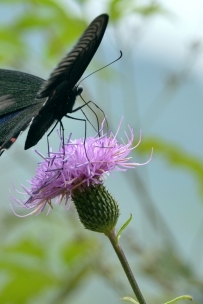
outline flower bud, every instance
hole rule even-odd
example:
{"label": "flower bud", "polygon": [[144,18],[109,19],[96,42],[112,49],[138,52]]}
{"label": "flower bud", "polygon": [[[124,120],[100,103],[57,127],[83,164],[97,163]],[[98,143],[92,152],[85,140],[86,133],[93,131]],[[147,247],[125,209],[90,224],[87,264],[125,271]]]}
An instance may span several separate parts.
{"label": "flower bud", "polygon": [[117,203],[115,200],[102,184],[97,185],[86,187],[84,191],[77,189],[72,194],[72,198],[77,210],[80,219],[85,228],[92,231],[104,233],[112,231],[116,224],[119,216],[119,208]]}

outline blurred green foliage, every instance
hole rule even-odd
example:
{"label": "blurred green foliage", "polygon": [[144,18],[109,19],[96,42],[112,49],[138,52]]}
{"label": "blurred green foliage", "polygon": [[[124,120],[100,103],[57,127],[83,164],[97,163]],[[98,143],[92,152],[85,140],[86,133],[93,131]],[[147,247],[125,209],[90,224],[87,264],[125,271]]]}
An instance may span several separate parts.
{"label": "blurred green foliage", "polygon": [[[1,9],[12,9],[12,16],[8,22],[3,22],[1,26],[0,35],[1,46],[0,51],[0,61],[16,65],[15,60],[22,58],[29,58],[29,52],[27,36],[36,33],[40,33],[43,37],[43,42],[41,45],[41,55],[47,60],[56,58],[55,56],[63,54],[67,52],[67,46],[77,39],[88,24],[83,13],[88,2],[89,1],[83,1],[77,3],[80,13],[83,17],[79,16],[71,7],[68,3],[66,7],[61,3],[57,1],[45,0],[14,1],[10,0],[0,0]],[[124,16],[126,16],[133,11],[143,16],[163,13],[161,6],[152,2],[148,5],[142,6],[144,7],[137,6],[136,1],[129,1],[126,7],[126,1],[116,0],[108,1],[107,10],[111,17],[111,21],[117,21]]]}
{"label": "blurred green foliage", "polygon": [[199,186],[198,190],[203,200],[203,190],[202,186],[203,176],[203,161],[195,156],[194,155],[190,155],[184,151],[173,144],[170,144],[167,142],[158,138],[154,138],[150,137],[152,138],[146,139],[144,140],[137,150],[138,152],[143,154],[144,153],[149,154],[149,150],[150,150],[152,146],[155,152],[156,150],[156,155],[157,157],[161,157],[171,165],[175,166],[174,167],[186,170],[189,172],[190,176],[194,176],[195,180],[195,184]]}
{"label": "blurred green foliage", "polygon": [[[52,290],[51,299],[48,295],[47,303],[62,303],[63,300],[68,298],[82,283],[86,279],[93,273],[93,265],[95,260],[95,256],[98,257],[101,253],[101,249],[99,243],[93,238],[79,234],[79,229],[75,227],[75,232],[68,237],[68,234],[58,242],[56,241],[57,235],[53,236],[54,231],[50,231],[49,219],[35,218],[36,231],[34,234],[31,228],[23,232],[24,222],[17,220],[14,225],[7,230],[8,235],[12,235],[12,228],[17,225],[18,229],[22,228],[22,231],[18,233],[12,241],[5,237],[1,239],[1,246],[0,263],[2,286],[0,296],[0,303],[27,303],[29,299],[35,299],[39,294],[42,299],[46,295],[46,291]],[[64,221],[62,225],[62,219],[56,217],[53,224],[55,224],[54,228],[59,235],[64,233],[64,227],[68,228]],[[2,223],[6,227],[6,222],[13,220],[11,216]],[[71,224],[77,226],[77,222],[73,219]],[[51,233],[54,238],[49,238]],[[46,303],[46,296],[44,300]]]}
{"label": "blurred green foliage", "polygon": [[121,17],[127,16],[131,13],[134,13],[140,15],[138,16],[147,17],[151,17],[159,14],[163,14],[168,13],[158,2],[150,1],[146,4],[142,4],[140,1],[130,0],[126,3],[126,1],[124,0],[113,0],[108,2],[108,10],[109,14],[111,17],[111,21],[116,22],[114,21],[119,21]]}

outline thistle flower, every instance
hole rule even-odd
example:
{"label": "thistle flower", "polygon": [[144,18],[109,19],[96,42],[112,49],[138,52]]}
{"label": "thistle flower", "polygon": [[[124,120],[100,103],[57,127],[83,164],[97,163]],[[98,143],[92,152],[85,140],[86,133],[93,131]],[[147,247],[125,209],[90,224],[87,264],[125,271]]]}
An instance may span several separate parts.
{"label": "thistle flower", "polygon": [[[53,208],[53,199],[55,204],[62,203],[68,208],[72,199],[75,204],[80,218],[86,228],[97,231],[103,232],[104,231],[97,227],[99,218],[95,217],[95,222],[89,226],[88,222],[90,217],[92,220],[94,216],[87,214],[86,210],[96,210],[102,214],[102,219],[107,218],[105,225],[106,229],[110,229],[116,224],[119,213],[118,205],[103,185],[105,177],[113,171],[125,171],[130,168],[135,168],[139,163],[130,162],[129,152],[134,148],[132,146],[134,138],[133,131],[129,126],[130,136],[129,138],[126,133],[127,143],[123,141],[120,145],[116,138],[118,132],[120,128],[120,123],[116,135],[111,134],[104,134],[101,130],[101,136],[90,137],[85,140],[85,147],[84,144],[84,139],[71,140],[71,135],[65,145],[61,139],[61,146],[58,152],[50,152],[48,157],[44,157],[40,153],[36,151],[44,160],[38,164],[35,177],[30,181],[30,190],[22,186],[29,198],[24,200],[19,200],[13,197],[12,200],[20,206],[33,210],[28,215],[41,213],[45,208],[47,204],[49,205],[48,212]],[[85,213],[86,219],[81,219],[80,212]],[[111,209],[113,210],[110,222],[108,217]],[[100,210],[101,205],[105,205],[105,212]],[[99,200],[98,204],[95,202]]]}

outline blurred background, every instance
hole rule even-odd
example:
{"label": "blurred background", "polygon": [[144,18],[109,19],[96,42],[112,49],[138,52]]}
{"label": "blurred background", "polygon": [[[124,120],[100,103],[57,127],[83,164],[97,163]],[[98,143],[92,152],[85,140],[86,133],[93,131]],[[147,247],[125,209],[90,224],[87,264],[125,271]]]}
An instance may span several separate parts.
{"label": "blurred background", "polygon": [[[104,0],[99,1],[83,0],[74,1],[64,0],[0,0],[0,58],[1,68],[18,70],[30,73],[46,79],[64,55],[68,52],[91,21],[98,15],[105,12],[109,14],[110,21],[100,47],[86,71],[85,76],[118,58],[121,49],[124,57],[112,65],[82,81],[85,101],[92,100],[103,109],[108,119],[110,129],[115,133],[123,115],[123,123],[118,138],[124,138],[129,124],[134,130],[136,142],[142,129],[142,141],[139,147],[131,153],[133,161],[141,163],[149,159],[152,147],[154,148],[153,159],[149,164],[127,172],[116,172],[106,180],[106,186],[119,203],[121,215],[117,227],[119,228],[133,213],[133,219],[127,229],[122,233],[121,243],[130,263],[135,276],[148,304],[163,303],[182,294],[191,294],[196,304],[203,304],[203,210],[202,206],[203,194],[203,138],[202,134],[203,92],[203,2],[199,0],[190,1]],[[28,186],[27,182],[35,173],[37,163],[41,160],[34,150],[35,149],[46,155],[47,144],[45,135],[34,149],[23,151],[27,131],[25,131],[11,148],[0,157],[0,167],[1,208],[0,217],[0,303],[64,303],[85,304],[121,303],[122,296],[134,296],[114,252],[104,235],[86,231],[78,219],[74,206],[65,212],[62,206],[56,206],[47,217],[45,211],[39,215],[22,218],[15,216],[10,207],[9,191],[15,193],[12,184],[21,192],[21,184]],[[84,123],[63,118],[66,136],[73,132],[72,138],[84,137]],[[50,137],[50,145],[57,149],[59,143],[55,131]],[[87,110],[88,117],[95,124],[95,117]],[[88,125],[88,135],[94,135],[94,130]],[[18,214],[24,215],[24,210],[18,209]],[[76,106],[82,104],[78,97]],[[78,111],[75,116],[83,118]],[[97,113],[102,120],[101,112]]]}

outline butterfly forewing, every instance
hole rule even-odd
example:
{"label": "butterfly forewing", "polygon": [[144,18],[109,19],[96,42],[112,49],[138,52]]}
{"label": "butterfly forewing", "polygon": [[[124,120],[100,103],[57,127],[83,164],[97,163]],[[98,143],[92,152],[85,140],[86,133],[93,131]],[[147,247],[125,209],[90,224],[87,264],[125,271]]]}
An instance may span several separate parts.
{"label": "butterfly forewing", "polygon": [[59,64],[57,68],[53,72],[48,80],[43,84],[42,88],[37,95],[38,98],[49,96],[57,86],[64,81],[68,81],[67,90],[72,89],[76,84],[83,74],[89,64],[95,53],[103,37],[108,21],[108,15],[102,14],[93,20],[81,37],[76,45]]}
{"label": "butterfly forewing", "polygon": [[61,123],[62,118],[69,113],[73,113],[74,109],[73,108],[76,98],[79,93],[76,87],[77,82],[78,82],[95,53],[102,39],[108,22],[108,15],[104,14],[94,19],[83,34],[74,48],[59,64],[50,76],[50,78],[43,85],[36,98],[40,98],[47,97],[46,103],[39,112],[39,114],[34,118],[29,130],[25,144],[25,149],[28,149],[36,144],[42,137],[47,130],[57,121]]}

